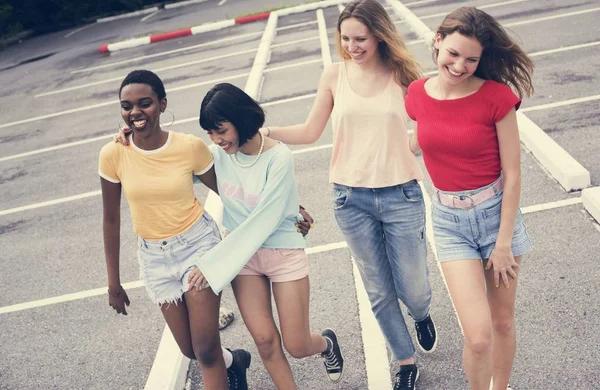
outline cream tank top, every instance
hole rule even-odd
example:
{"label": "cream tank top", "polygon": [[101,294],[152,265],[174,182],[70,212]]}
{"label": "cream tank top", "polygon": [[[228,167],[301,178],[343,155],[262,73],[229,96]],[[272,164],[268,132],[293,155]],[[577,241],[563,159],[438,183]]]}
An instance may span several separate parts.
{"label": "cream tank top", "polygon": [[353,91],[347,77],[346,64],[342,62],[339,66],[339,70],[336,93],[332,115],[333,139],[333,151],[330,166],[329,182],[354,187],[379,188],[402,184],[414,179],[423,180],[423,173],[414,154],[410,151],[406,120],[407,119],[402,88],[395,82],[393,73],[385,88],[372,97],[363,97]]}

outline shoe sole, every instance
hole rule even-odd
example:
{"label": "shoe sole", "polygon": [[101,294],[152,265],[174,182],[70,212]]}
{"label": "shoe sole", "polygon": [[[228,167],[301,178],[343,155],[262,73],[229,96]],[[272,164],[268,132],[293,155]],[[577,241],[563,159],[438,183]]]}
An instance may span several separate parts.
{"label": "shoe sole", "polygon": [[430,350],[425,350],[420,344],[417,338],[417,343],[418,348],[422,353],[426,354],[430,354],[434,352],[436,350],[439,338],[439,335],[437,331],[437,326],[436,328],[434,321],[433,323],[432,321],[436,336],[436,338],[434,344]]}
{"label": "shoe sole", "polygon": [[[336,383],[340,382],[343,376],[344,371],[344,367],[342,367],[342,372],[341,370],[340,376],[337,380],[333,380],[327,375],[331,383]],[[337,339],[337,334],[333,329],[329,328],[325,328],[324,332],[325,331],[331,331],[335,336],[336,340],[335,340],[339,347],[339,343]],[[341,358],[345,361],[345,359],[341,350],[341,348],[338,349],[340,349],[340,354]]]}

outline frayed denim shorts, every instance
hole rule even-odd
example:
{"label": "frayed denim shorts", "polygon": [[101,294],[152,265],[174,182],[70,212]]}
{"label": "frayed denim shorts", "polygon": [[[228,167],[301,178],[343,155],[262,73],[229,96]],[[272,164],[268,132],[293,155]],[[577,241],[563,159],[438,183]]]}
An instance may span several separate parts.
{"label": "frayed denim shorts", "polygon": [[[464,209],[449,207],[438,202],[434,194],[432,201],[432,220],[435,243],[439,261],[443,262],[455,260],[477,259],[486,261],[490,256],[495,246],[500,226],[503,191],[499,191],[491,198],[469,209]],[[513,256],[521,256],[530,250],[532,246],[523,219],[522,213],[518,209],[511,246]],[[495,184],[494,183],[472,191],[451,192],[439,191],[446,194],[457,196],[471,196]]]}
{"label": "frayed denim shorts", "polygon": [[147,240],[138,237],[138,259],[141,279],[145,282],[146,289],[152,301],[160,305],[167,303],[177,303],[188,289],[188,275],[196,267],[195,263],[198,258],[207,252],[222,240],[216,223],[209,214],[205,211],[201,218],[186,231],[176,236],[156,241]]}

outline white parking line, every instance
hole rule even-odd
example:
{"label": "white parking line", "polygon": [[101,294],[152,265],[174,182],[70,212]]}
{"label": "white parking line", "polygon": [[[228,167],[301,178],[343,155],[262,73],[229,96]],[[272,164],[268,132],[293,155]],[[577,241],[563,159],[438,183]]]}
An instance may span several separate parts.
{"label": "white parking line", "polygon": [[593,101],[600,100],[600,95],[594,95],[590,96],[571,99],[557,102],[540,105],[536,106],[528,107],[520,109],[519,111],[524,113],[527,112],[543,110],[560,107],[566,106],[574,104],[584,103]]}
{"label": "white parking line", "polygon": [[[0,158],[0,162],[27,157],[38,154],[99,141],[110,138],[112,134],[101,136],[40,149]],[[527,112],[543,110],[600,100],[600,95],[589,96],[529,107],[521,108],[519,112]],[[172,92],[192,88],[203,85],[225,81],[248,76],[248,72],[221,79],[216,79],[169,89],[166,92]],[[264,107],[287,103],[307,99],[314,98],[316,93],[308,94],[265,103],[261,103]],[[113,104],[118,104],[117,100],[100,104],[62,112],[57,115],[51,114],[42,119],[50,118],[56,116],[106,106]],[[276,70],[280,70],[295,66],[301,66],[321,62],[321,60],[312,60],[301,63],[282,66],[265,70],[266,73]],[[186,123],[197,120],[197,116],[177,121],[174,124]],[[438,72],[434,70],[425,73],[425,75],[433,75]]]}
{"label": "white parking line", "polygon": [[65,197],[56,199],[14,208],[4,210],[0,210],[0,216],[5,215],[11,214],[34,209],[50,206],[58,204],[65,203],[86,198],[101,195],[101,191],[100,190],[96,191],[93,191],[72,196]]}
{"label": "white parking line", "polygon": [[[518,3],[526,1],[530,1],[528,0],[509,0],[511,1],[507,1],[496,3],[479,5],[475,6],[479,9],[487,9],[502,6]],[[443,12],[441,13],[431,14],[423,16],[419,16],[420,19],[427,19],[440,17],[444,17],[450,12]]]}
{"label": "white parking line", "polygon": [[[106,294],[106,287],[93,289],[39,300],[1,307],[0,308],[0,314],[4,314],[60,303]],[[576,197],[558,201],[524,207],[520,208],[523,214],[527,214],[559,208],[566,207],[582,203],[582,197]],[[340,249],[347,248],[347,243],[343,241],[306,248],[306,253],[310,255]],[[318,147],[302,149],[293,151],[293,154],[301,154],[331,147],[331,145],[324,145]],[[125,283],[122,286],[127,289],[132,289],[144,286],[142,280]],[[423,187],[427,209],[430,207],[431,199]],[[432,231],[430,225],[428,225],[428,239],[430,243],[434,243]],[[92,196],[99,195],[100,191],[94,191],[86,196]],[[435,257],[437,258],[434,245],[431,246]],[[68,197],[72,200],[85,194],[72,197]],[[70,201],[66,198],[63,198],[62,202]],[[0,216],[4,213],[0,211]]]}
{"label": "white parking line", "polygon": [[221,6],[226,3],[227,0],[220,0],[218,4],[216,5]]}
{"label": "white parking line", "polygon": [[578,204],[582,203],[582,197],[574,197],[568,199],[552,202],[523,207],[521,209],[521,213],[526,214],[547,210]]}
{"label": "white parking line", "polygon": [[600,7],[595,8],[572,12],[544,17],[534,19],[530,19],[511,23],[503,24],[504,27],[510,27],[528,24],[533,23],[561,18],[580,15],[588,13],[600,11]]}
{"label": "white parking line", "polygon": [[[86,67],[88,68],[74,70],[69,73],[73,74],[95,71],[98,70],[138,61],[178,53],[214,45],[219,45],[223,43],[239,39],[242,39],[254,36],[258,36],[262,35],[262,31],[259,32],[247,33],[203,43],[186,47],[142,56],[138,56],[124,60],[109,63],[92,67]],[[35,97],[44,96],[47,94],[40,94]]]}
{"label": "white parking line", "polygon": [[[0,307],[0,314],[10,313],[56,304],[98,296],[107,294],[106,286],[101,288],[98,288],[49,298],[33,301],[2,307]],[[125,283],[121,286],[126,289],[132,289],[144,286],[143,281],[139,280],[138,281]]]}
{"label": "white parking line", "polygon": [[[248,50],[240,51],[202,59],[181,63],[151,70],[156,73],[163,71],[175,69],[199,64],[223,59],[233,57],[244,54],[248,54],[256,51],[256,49],[250,49]],[[101,80],[94,82],[79,85],[37,95],[36,97],[46,96],[48,95],[72,91],[113,82],[122,80],[124,76],[117,77]],[[37,118],[32,118],[28,121],[35,121]],[[3,124],[0,128],[7,126]],[[22,121],[18,123],[28,123]]]}
{"label": "white parking line", "polygon": [[535,52],[528,55],[531,57],[541,56],[544,55],[551,54],[578,49],[591,47],[595,46],[600,45],[600,41],[597,41],[588,43],[569,46],[552,49],[541,51]]}
{"label": "white parking line", "polygon": [[271,47],[271,49],[282,47],[295,44],[310,41],[317,40],[320,38],[317,36],[314,37],[304,38],[292,41],[282,42],[283,43],[273,44]]}
{"label": "white parking line", "polygon": [[315,60],[311,60],[284,65],[265,69],[264,73],[270,73],[268,72],[278,71],[291,68],[308,65],[311,64],[319,63],[322,61],[319,59],[313,59]]}
{"label": "white parking line", "polygon": [[148,15],[141,19],[141,22],[144,22],[148,20],[161,11],[160,10],[160,9]]}
{"label": "white parking line", "polygon": [[[0,314],[15,312],[61,303],[93,297],[107,294],[106,287],[92,289],[38,300],[8,306],[0,307]],[[340,249],[347,248],[347,243],[344,241],[306,248],[307,255],[310,255]],[[136,281],[124,283],[123,286],[126,290],[138,288],[144,286],[144,283],[141,279]]]}
{"label": "white parking line", "polygon": [[91,23],[91,24],[86,25],[79,28],[75,30],[70,32],[63,37],[65,38],[69,37],[71,36],[78,32],[82,31],[94,25],[95,25],[95,23]]}
{"label": "white parking line", "polygon": [[287,26],[282,27],[278,27],[276,30],[277,32],[284,31],[289,29],[293,29],[299,27],[301,27],[309,25],[317,24],[317,23],[316,19],[315,21],[311,21],[303,22]]}

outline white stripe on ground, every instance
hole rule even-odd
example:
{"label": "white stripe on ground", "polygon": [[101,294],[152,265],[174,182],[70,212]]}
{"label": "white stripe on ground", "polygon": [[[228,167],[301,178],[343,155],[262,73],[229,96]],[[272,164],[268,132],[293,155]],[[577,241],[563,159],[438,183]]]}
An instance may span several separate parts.
{"label": "white stripe on ground", "polygon": [[551,103],[535,106],[523,108],[518,111],[523,113],[527,112],[543,110],[560,107],[576,104],[589,102],[598,100],[600,99],[600,95],[593,95],[591,96],[583,97],[579,98],[571,99],[563,101]]}
{"label": "white stripe on ground", "polygon": [[[33,301],[2,307],[0,309],[0,314],[15,312],[61,303],[93,297],[107,294],[107,288],[104,287],[93,289],[49,298]],[[143,281],[139,280],[132,282],[125,283],[121,286],[126,289],[132,289],[144,286]]]}
{"label": "white stripe on ground", "polygon": [[340,13],[343,12],[343,11],[345,7],[343,4],[339,4],[337,5],[338,9],[338,10]]}
{"label": "white stripe on ground", "polygon": [[318,40],[320,38],[317,36],[313,37],[312,37],[300,39],[292,41],[285,42],[271,45],[271,49],[276,48],[282,47],[295,44],[314,40]]}
{"label": "white stripe on ground", "polygon": [[[12,305],[0,307],[0,314],[4,314],[14,312],[45,306],[98,296],[107,294],[106,286],[89,290],[82,291],[49,298]],[[339,249],[347,248],[347,243],[344,241],[306,248],[307,255],[317,254]],[[145,286],[142,280],[138,280],[132,282],[124,283],[123,286],[126,290]]]}
{"label": "white stripe on ground", "polygon": [[226,3],[227,0],[220,0],[218,4],[216,5],[221,6]]}
{"label": "white stripe on ground", "polygon": [[547,203],[528,206],[521,208],[521,213],[526,214],[558,208],[569,206],[582,203],[582,197],[574,197],[568,199],[552,202]]}
{"label": "white stripe on ground", "polygon": [[11,214],[34,209],[45,207],[68,202],[74,201],[86,198],[101,195],[101,191],[98,190],[71,196],[56,199],[28,205],[4,210],[0,210],[0,216],[5,215]]}
{"label": "white stripe on ground", "polygon": [[600,11],[600,7],[595,8],[578,11],[561,14],[538,18],[525,20],[506,24],[503,24],[504,27],[510,27],[528,24],[533,23],[567,17],[580,15],[588,13]]}
{"label": "white stripe on ground", "polygon": [[315,60],[310,60],[281,66],[270,68],[265,69],[264,73],[268,73],[270,72],[282,70],[296,67],[319,63],[321,62],[321,59],[313,59]]}
{"label": "white stripe on ground", "polygon": [[316,19],[315,21],[311,21],[303,22],[291,25],[280,27],[279,27],[275,30],[278,32],[296,28],[305,26],[310,25],[317,24],[317,23]]}
{"label": "white stripe on ground", "polygon": [[404,4],[404,5],[408,7],[409,6],[419,5],[424,4],[436,2],[438,0],[422,0],[418,1],[411,2]]}
{"label": "white stripe on ground", "polygon": [[[26,157],[38,154],[70,147],[99,141],[110,138],[113,134],[106,135],[49,147],[0,158],[0,162]],[[543,110],[600,100],[600,95],[589,96],[529,107],[522,108],[518,111],[526,112]],[[249,73],[244,73],[225,78],[211,80],[166,90],[168,92],[182,90],[199,86],[247,76]],[[270,106],[312,98],[317,95],[314,93],[261,104],[264,106]],[[100,104],[62,112],[61,115],[106,106],[112,104],[118,104],[117,100]],[[283,66],[276,68],[266,69],[265,72],[285,69],[289,67],[305,65],[322,61],[320,60],[311,60],[295,65]],[[563,51],[569,49],[576,49],[584,47],[582,44],[554,50]],[[194,117],[175,122],[176,124],[181,123],[186,123],[193,120],[198,120]],[[427,75],[431,75],[438,74],[436,70],[424,73]],[[550,54],[545,52],[532,53],[531,56],[537,55]],[[600,45],[600,42],[595,42],[586,45]],[[41,119],[52,118],[52,113],[51,115]]]}
{"label": "white stripe on ground", "polygon": [[76,33],[86,29],[96,24],[94,23],[93,23],[81,27],[71,32],[70,32],[63,37],[65,38],[70,37]]}
{"label": "white stripe on ground", "polygon": [[155,12],[148,15],[141,19],[141,22],[144,22],[148,20],[161,11],[159,10],[155,11]]}
{"label": "white stripe on ground", "polygon": [[[33,301],[2,307],[0,307],[0,314],[2,314],[19,311],[60,303],[106,294],[106,287],[94,289]],[[582,203],[582,197],[574,197],[568,199],[552,202],[522,207],[521,210],[523,214],[527,214],[559,208],[566,207]],[[348,244],[344,241],[332,243],[306,248],[306,254],[311,255],[346,248]],[[332,144],[303,149],[293,150],[292,154],[301,154],[309,152],[331,148]],[[97,191],[61,199],[61,203],[86,197],[99,195],[101,191]],[[428,241],[431,243],[432,251],[437,261],[437,253],[435,250],[433,235],[433,231],[430,223],[428,223],[427,228]],[[132,282],[124,283],[123,287],[127,289],[132,289],[144,286],[142,280]],[[423,188],[424,197],[428,215],[430,215],[431,200],[425,189]],[[7,213],[0,211],[0,215],[4,215]]]}
{"label": "white stripe on ground", "polygon": [[[529,0],[510,0],[512,1],[507,1],[496,3],[480,5],[475,6],[479,9],[487,9],[502,6],[523,2]],[[430,14],[423,16],[418,17],[421,19],[427,19],[440,17],[444,17],[449,13],[447,12],[441,12],[443,13]]]}
{"label": "white stripe on ground", "polygon": [[[157,74],[162,71],[170,70],[199,64],[219,60],[244,54],[248,54],[256,51],[256,48],[247,50],[231,53],[221,55],[177,64],[151,70]],[[38,97],[77,90],[93,86],[102,85],[102,84],[111,83],[122,80],[124,76],[116,77],[79,85],[37,95],[35,96]],[[15,122],[13,123],[16,124],[25,123],[37,120],[36,118],[31,118],[30,120]],[[0,128],[10,125],[11,124],[0,126]]]}
{"label": "white stripe on ground", "polygon": [[[98,70],[138,61],[187,51],[214,45],[217,45],[234,40],[247,38],[249,37],[262,35],[262,32],[253,32],[220,39],[186,47],[152,54],[143,56],[138,56],[124,60],[91,67],[83,69],[79,69],[71,71],[72,74],[87,72]],[[36,95],[35,97],[43,96],[50,93]]]}
{"label": "white stripe on ground", "polygon": [[563,47],[541,51],[536,52],[529,54],[529,57],[541,56],[544,55],[551,54],[578,49],[591,47],[595,46],[600,45],[600,41],[597,41],[593,42]]}

